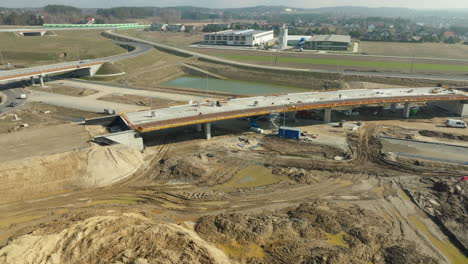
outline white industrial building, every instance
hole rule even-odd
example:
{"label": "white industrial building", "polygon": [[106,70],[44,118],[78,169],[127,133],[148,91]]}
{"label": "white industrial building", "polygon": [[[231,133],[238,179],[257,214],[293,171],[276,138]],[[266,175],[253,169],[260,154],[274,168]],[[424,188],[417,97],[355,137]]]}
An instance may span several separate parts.
{"label": "white industrial building", "polygon": [[249,29],[247,30],[227,30],[218,32],[210,33],[204,35],[203,44],[225,45],[248,46],[256,46],[260,45],[265,44],[274,39],[274,31],[262,31]]}

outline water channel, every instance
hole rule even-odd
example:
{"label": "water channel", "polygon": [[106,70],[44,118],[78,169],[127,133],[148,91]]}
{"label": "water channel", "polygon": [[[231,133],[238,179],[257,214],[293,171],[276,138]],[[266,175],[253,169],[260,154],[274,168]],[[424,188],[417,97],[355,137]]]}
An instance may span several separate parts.
{"label": "water channel", "polygon": [[308,89],[302,88],[283,86],[271,84],[231,80],[222,80],[211,78],[192,76],[183,76],[167,82],[162,85],[167,86],[185,88],[189,88],[201,90],[205,90],[246,95],[263,95],[285,93],[300,93],[309,91]]}

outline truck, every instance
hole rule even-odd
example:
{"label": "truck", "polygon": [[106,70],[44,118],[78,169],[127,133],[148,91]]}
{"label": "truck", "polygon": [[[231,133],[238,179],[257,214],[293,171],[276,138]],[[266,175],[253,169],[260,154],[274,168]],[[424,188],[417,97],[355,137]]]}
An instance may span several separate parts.
{"label": "truck", "polygon": [[466,128],[467,126],[464,121],[460,120],[451,119],[447,119],[445,123],[445,124],[447,127],[460,128]]}

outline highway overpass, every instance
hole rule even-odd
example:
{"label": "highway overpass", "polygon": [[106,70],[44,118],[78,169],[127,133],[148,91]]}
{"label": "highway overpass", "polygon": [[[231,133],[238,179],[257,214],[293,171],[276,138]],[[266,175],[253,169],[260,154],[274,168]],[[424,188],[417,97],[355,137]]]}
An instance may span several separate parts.
{"label": "highway overpass", "polygon": [[207,138],[210,138],[210,123],[216,121],[253,116],[313,109],[325,109],[324,122],[330,122],[332,109],[339,107],[356,106],[378,104],[390,104],[395,108],[397,103],[404,103],[404,117],[408,118],[411,102],[423,102],[438,101],[458,103],[463,102],[464,112],[468,115],[468,105],[464,105],[468,98],[468,94],[460,90],[442,88],[427,87],[423,88],[403,88],[381,89],[339,90],[338,91],[318,92],[297,93],[280,95],[239,98],[215,102],[208,102],[179,105],[163,108],[133,112],[121,113],[120,117],[128,128],[141,133],[170,128],[197,124],[200,131],[200,124],[206,124]]}
{"label": "highway overpass", "polygon": [[43,77],[48,75],[76,71],[82,71],[83,75],[91,76],[96,73],[103,63],[121,60],[142,55],[150,51],[153,47],[145,44],[132,42],[116,42],[116,44],[123,45],[127,45],[135,47],[133,51],[126,53],[108,57],[105,58],[93,59],[53,64],[28,68],[13,70],[0,71],[0,83],[5,82],[34,79],[39,77],[43,85]]}

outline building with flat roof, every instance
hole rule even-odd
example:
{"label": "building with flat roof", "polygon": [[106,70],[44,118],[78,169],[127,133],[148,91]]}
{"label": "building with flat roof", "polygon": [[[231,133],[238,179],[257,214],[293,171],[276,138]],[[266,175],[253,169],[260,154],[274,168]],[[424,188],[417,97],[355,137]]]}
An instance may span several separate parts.
{"label": "building with flat roof", "polygon": [[304,49],[321,50],[347,50],[351,45],[351,37],[347,35],[316,35],[311,38],[305,42],[304,47]]}
{"label": "building with flat roof", "polygon": [[203,44],[222,45],[250,46],[256,46],[260,45],[265,44],[274,39],[274,31],[262,31],[249,29],[247,30],[226,30],[218,32],[210,33],[204,35],[203,40]]}
{"label": "building with flat roof", "polygon": [[293,47],[297,46],[302,42],[300,41],[304,41],[304,42],[311,39],[313,37],[309,36],[293,35],[288,35],[287,41],[287,45],[289,46],[293,46]]}

